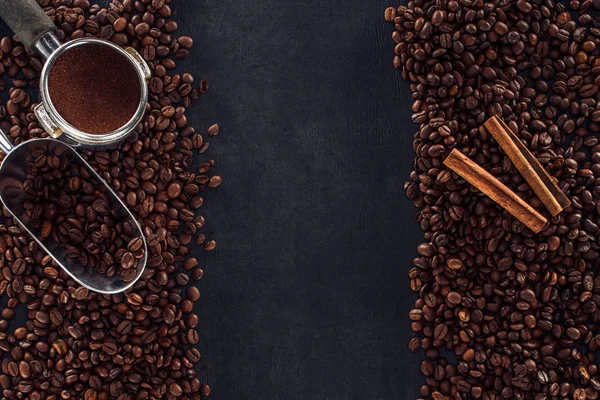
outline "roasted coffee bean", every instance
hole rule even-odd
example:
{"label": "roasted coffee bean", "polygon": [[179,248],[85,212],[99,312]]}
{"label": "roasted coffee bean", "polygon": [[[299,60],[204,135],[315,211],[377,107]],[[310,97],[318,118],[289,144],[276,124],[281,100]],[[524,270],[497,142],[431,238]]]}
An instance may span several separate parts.
{"label": "roasted coffee bean", "polygon": [[[213,174],[215,163],[201,154],[208,150],[207,134],[215,134],[215,128],[198,132],[187,124],[186,113],[196,99],[208,90],[208,82],[194,79],[190,74],[172,74],[172,68],[194,48],[190,37],[177,37],[177,24],[170,19],[172,2],[167,0],[92,2],[88,0],[40,1],[57,26],[57,35],[63,41],[89,36],[105,38],[120,46],[132,46],[145,57],[152,73],[146,113],[133,135],[115,149],[95,152],[81,151],[82,155],[126,204],[139,222],[148,241],[148,262],[142,277],[125,294],[101,295],[80,287],[24,232],[4,208],[0,226],[0,292],[7,298],[0,319],[0,350],[3,354],[0,377],[3,399],[196,399],[210,395],[210,387],[195,377],[202,356],[194,346],[200,342],[194,303],[187,298],[188,273],[195,280],[202,279],[204,272],[191,252],[215,249],[217,243],[203,234],[204,218],[197,214],[204,206],[203,193],[222,184],[222,179]],[[29,177],[25,211],[37,222],[41,238],[64,241],[66,257],[115,275],[144,249],[142,242],[131,237],[132,227],[117,223],[110,207],[82,171],[74,175],[58,154],[45,154],[33,159],[25,172]],[[27,51],[14,35],[0,39],[1,62],[0,69],[6,76],[0,84],[6,103],[0,108],[1,126],[17,144],[25,140],[46,136],[33,113],[37,100],[35,93],[43,63],[40,57]],[[17,327],[7,322],[21,312],[27,321]],[[125,280],[135,279],[135,267],[120,272]],[[191,297],[198,301],[200,289],[190,291]],[[588,105],[588,113],[593,115],[595,108]]]}
{"label": "roasted coffee bean", "polygon": [[[600,278],[598,260],[600,253],[600,231],[597,227],[600,209],[600,151],[597,135],[600,130],[599,75],[600,18],[589,10],[600,10],[600,1],[541,2],[514,0],[498,3],[443,0],[416,2],[385,10],[384,19],[392,26],[393,66],[401,70],[401,78],[408,81],[412,97],[412,121],[419,126],[413,137],[414,163],[404,191],[418,209],[417,222],[425,234],[409,273],[410,287],[420,295],[408,315],[415,335],[409,342],[409,351],[426,350],[421,372],[427,377],[421,389],[421,398],[446,399],[597,399],[600,379],[597,350],[600,346]],[[445,155],[454,148],[459,148],[550,219],[548,226],[537,235],[442,164]],[[557,216],[549,215],[527,182],[482,125],[492,115],[502,118],[523,144],[527,146],[573,203]]]}
{"label": "roasted coffee bean", "polygon": [[216,136],[219,132],[219,125],[217,124],[215,124],[208,128],[208,130],[207,134],[210,136]]}
{"label": "roasted coffee bean", "polygon": [[[138,274],[125,271],[138,267],[138,262],[144,259],[144,250],[138,242],[142,238],[133,238],[129,235],[134,229],[126,223],[119,221],[119,216],[113,211],[119,206],[116,204],[109,206],[108,201],[109,197],[99,181],[92,179],[83,166],[71,163],[70,159],[64,157],[50,149],[47,153],[37,156],[34,163],[29,166],[29,172],[23,185],[25,190],[24,205],[27,214],[31,220],[29,227],[34,230],[39,229],[43,230],[50,224],[51,235],[41,235],[45,242],[52,243],[51,247],[63,248],[67,257],[65,261],[72,269],[75,265],[92,269],[98,273],[109,276],[117,274],[126,282],[132,281]],[[37,208],[58,210],[51,216],[35,213]],[[51,166],[49,161],[56,158],[62,168],[59,172]],[[99,158],[96,152],[95,160],[108,160],[108,153],[102,152],[104,156]],[[135,252],[125,251],[130,245],[137,248]],[[74,178],[78,181],[77,185],[70,184]]]}

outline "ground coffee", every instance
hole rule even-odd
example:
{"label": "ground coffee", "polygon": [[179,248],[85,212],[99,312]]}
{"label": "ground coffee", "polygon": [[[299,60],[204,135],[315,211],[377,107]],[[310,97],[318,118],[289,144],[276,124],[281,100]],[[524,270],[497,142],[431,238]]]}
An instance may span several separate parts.
{"label": "ground coffee", "polygon": [[78,129],[87,133],[94,133],[101,134],[111,132],[125,125],[133,116],[138,108],[140,97],[140,84],[136,70],[129,60],[117,51],[107,46],[99,44],[89,44],[75,47],[67,51],[58,58],[50,70],[49,79],[49,86],[50,100],[58,112],[65,120]]}

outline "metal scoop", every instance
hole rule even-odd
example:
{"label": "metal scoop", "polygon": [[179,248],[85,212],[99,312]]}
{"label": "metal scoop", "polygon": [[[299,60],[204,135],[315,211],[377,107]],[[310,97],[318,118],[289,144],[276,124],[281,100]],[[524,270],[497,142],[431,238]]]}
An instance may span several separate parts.
{"label": "metal scoop", "polygon": [[[90,290],[101,293],[112,294],[121,292],[129,288],[139,279],[143,272],[147,261],[147,245],[141,228],[129,210],[116,194],[101,178],[93,169],[73,148],[57,140],[47,138],[31,139],[14,147],[4,132],[0,131],[0,149],[6,153],[6,157],[0,166],[0,199],[12,215],[48,254],[77,282]],[[61,157],[67,157],[70,163],[88,170],[92,182],[97,189],[108,198],[108,206],[119,222],[130,225],[132,231],[131,238],[142,238],[143,257],[137,260],[134,266],[136,273],[133,279],[126,282],[117,274],[110,277],[99,272],[93,267],[85,266],[74,259],[68,259],[65,246],[56,242],[52,237],[44,237],[40,228],[32,227],[31,219],[25,208],[26,190],[24,186],[29,165],[40,155],[50,153],[55,154]]]}

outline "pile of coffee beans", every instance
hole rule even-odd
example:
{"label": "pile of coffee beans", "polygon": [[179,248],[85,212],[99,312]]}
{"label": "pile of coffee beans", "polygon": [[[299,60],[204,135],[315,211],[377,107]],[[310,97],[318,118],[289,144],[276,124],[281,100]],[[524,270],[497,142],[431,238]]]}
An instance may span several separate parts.
{"label": "pile of coffee beans", "polygon": [[[192,249],[214,250],[217,243],[201,233],[206,221],[198,212],[203,204],[205,191],[220,186],[222,179],[212,173],[215,161],[203,157],[210,143],[187,123],[186,110],[209,87],[205,81],[196,82],[190,73],[175,74],[173,70],[189,53],[193,43],[191,37],[175,36],[177,24],[172,18],[171,0],[113,0],[105,7],[87,0],[39,0],[46,12],[56,24],[61,41],[86,36],[102,37],[121,46],[133,46],[146,59],[153,73],[146,116],[131,139],[113,150],[84,153],[87,160],[126,203],[143,226],[148,246],[148,264],[139,281],[126,294],[100,295],[81,287],[59,268],[11,218],[5,208],[0,223],[0,291],[4,305],[0,314],[0,388],[5,399],[196,399],[210,395],[210,387],[196,375],[203,364],[197,346],[200,340],[197,330],[199,316],[193,311],[201,293],[193,282],[203,278],[204,271]],[[25,140],[46,135],[32,113],[42,60],[37,56],[29,54],[14,37],[0,38],[0,91],[8,90],[8,100],[0,108],[1,125],[17,144]],[[219,133],[213,127],[210,134]]]}
{"label": "pile of coffee beans", "polygon": [[[600,9],[600,0],[573,0],[564,3],[551,0],[505,0],[488,2],[467,0],[411,0],[407,6],[386,9],[384,18],[394,26],[392,38],[396,44],[393,64],[409,82],[413,97],[412,120],[420,126],[414,137],[414,168],[404,189],[419,210],[416,218],[425,235],[409,274],[411,288],[420,294],[410,315],[415,336],[408,345],[411,351],[423,349],[426,357],[420,368],[426,378],[420,394],[422,398],[445,399],[597,399],[600,395],[600,361],[597,351],[600,346],[600,126],[600,20],[591,11]],[[502,117],[556,180],[573,204],[556,217],[551,217],[507,157],[481,125],[493,115]],[[549,218],[548,227],[537,235],[445,167],[441,163],[452,148],[461,150]]]}
{"label": "pile of coffee beans", "polygon": [[39,238],[46,246],[66,255],[66,265],[80,265],[90,273],[98,273],[108,277],[118,275],[126,283],[132,282],[138,275],[138,269],[144,258],[143,239],[139,236],[137,227],[129,221],[123,221],[123,216],[116,213],[120,206],[118,200],[114,200],[103,185],[84,164],[64,154],[66,148],[61,146],[39,155],[29,165],[26,179],[23,184],[24,192],[24,207],[28,220],[27,226],[39,233]]}

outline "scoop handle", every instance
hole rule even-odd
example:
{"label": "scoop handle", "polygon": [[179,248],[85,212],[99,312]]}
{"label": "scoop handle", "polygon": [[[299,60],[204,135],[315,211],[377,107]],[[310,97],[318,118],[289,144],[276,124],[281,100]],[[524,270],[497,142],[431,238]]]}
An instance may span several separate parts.
{"label": "scoop handle", "polygon": [[46,14],[36,0],[0,0],[0,16],[20,39],[27,49],[33,51],[34,45],[39,38],[47,33],[56,31],[55,25]]}

